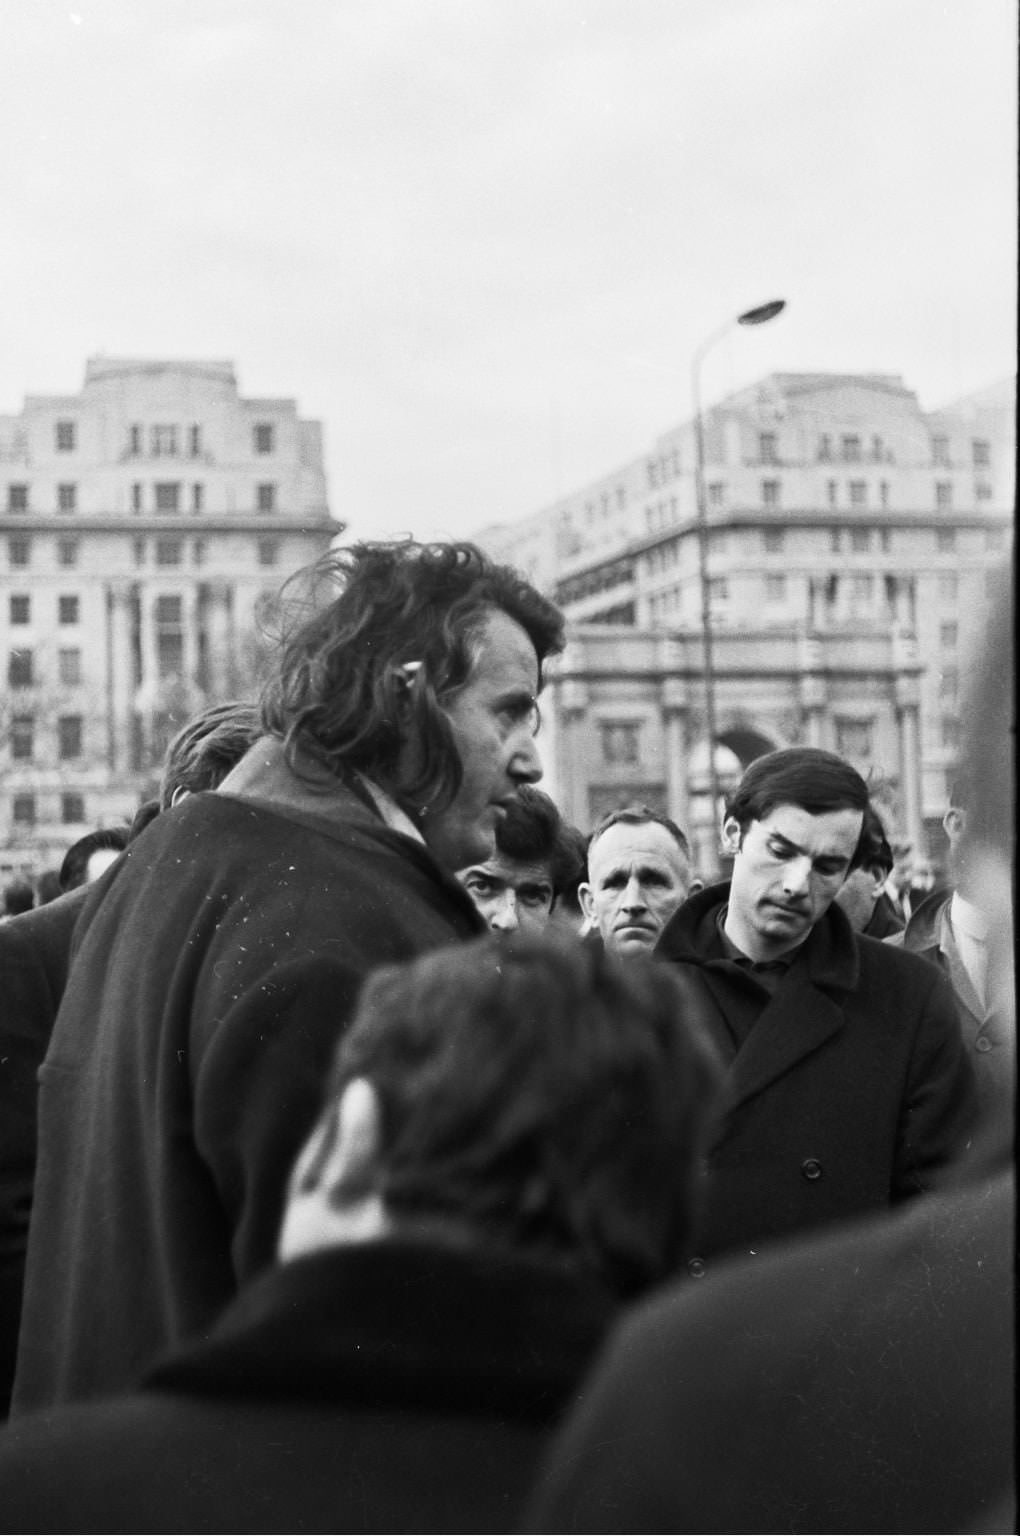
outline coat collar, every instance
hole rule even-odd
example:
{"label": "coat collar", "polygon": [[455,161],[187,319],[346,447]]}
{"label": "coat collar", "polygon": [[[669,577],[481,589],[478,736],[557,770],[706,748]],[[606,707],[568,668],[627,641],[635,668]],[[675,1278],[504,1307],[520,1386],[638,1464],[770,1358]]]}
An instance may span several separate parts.
{"label": "coat collar", "polygon": [[[758,1093],[845,1026],[843,995],[857,988],[859,977],[859,947],[854,931],[842,910],[834,902],[799,948],[780,989],[770,998],[729,1070],[726,1097],[730,1108]],[[706,920],[713,921],[730,896],[728,882],[709,887],[689,899],[675,914],[661,936],[657,952],[669,959],[703,967],[712,965],[699,950],[697,936]]]}
{"label": "coat collar", "polygon": [[144,1386],[205,1396],[325,1397],[357,1407],[397,1407],[509,1413],[518,1417],[546,1419],[560,1409],[614,1317],[617,1303],[595,1278],[560,1264],[490,1246],[446,1245],[430,1239],[395,1237],[318,1251],[265,1271],[234,1298],[209,1337],[160,1362],[147,1376]]}

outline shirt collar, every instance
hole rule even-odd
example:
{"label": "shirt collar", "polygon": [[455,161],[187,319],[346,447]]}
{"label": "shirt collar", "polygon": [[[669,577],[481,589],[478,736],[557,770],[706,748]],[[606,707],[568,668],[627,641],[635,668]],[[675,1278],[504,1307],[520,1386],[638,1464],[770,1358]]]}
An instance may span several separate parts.
{"label": "shirt collar", "polygon": [[950,912],[950,920],[954,929],[962,932],[974,941],[986,942],[988,934],[988,922],[986,917],[977,906],[963,898],[958,892],[954,892],[951,899]]}
{"label": "shirt collar", "polygon": [[371,799],[383,821],[390,829],[410,837],[424,845],[425,841],[420,831],[387,791],[359,771],[354,769],[353,773]]}

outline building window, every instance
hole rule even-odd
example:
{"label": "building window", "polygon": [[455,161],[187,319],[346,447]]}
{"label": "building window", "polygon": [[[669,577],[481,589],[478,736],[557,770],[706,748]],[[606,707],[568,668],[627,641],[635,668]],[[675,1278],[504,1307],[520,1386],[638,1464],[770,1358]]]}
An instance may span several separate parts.
{"label": "building window", "polygon": [[773,432],[760,432],[759,437],[759,455],[761,463],[779,463],[777,434]]}
{"label": "building window", "polygon": [[22,513],[29,511],[29,485],[22,483],[10,483],[8,487],[8,511],[12,513]]}
{"label": "building window", "polygon": [[888,481],[882,480],[879,485],[880,506],[884,509],[888,509],[890,488]]}
{"label": "building window", "polygon": [[884,456],[884,450],[883,441],[880,435],[873,435],[871,442],[871,457],[874,462],[881,462]]}
{"label": "building window", "polygon": [[34,794],[28,793],[20,793],[13,796],[12,803],[12,818],[15,824],[26,827],[34,826],[36,821],[36,803]]}
{"label": "building window", "polygon": [[29,688],[33,686],[33,653],[31,649],[20,648],[10,650],[8,664],[8,683],[11,688]]}
{"label": "building window", "polygon": [[954,666],[946,666],[941,670],[940,678],[939,697],[943,702],[955,703],[958,697],[959,683],[959,677],[958,668]]}
{"label": "building window", "polygon": [[81,650],[77,648],[61,648],[58,652],[58,674],[60,683],[66,686],[75,686],[80,685],[82,676],[81,663]]}
{"label": "building window", "polygon": [[85,805],[84,798],[80,793],[66,792],[61,795],[61,820],[64,825],[75,825],[85,822]]}
{"label": "building window", "polygon": [[256,488],[256,496],[257,510],[262,513],[273,513],[276,509],[276,487],[274,483],[259,483]]}
{"label": "building window", "polygon": [[1002,527],[986,529],[985,538],[985,546],[987,550],[995,552],[1001,552],[1005,546],[1005,530]]}
{"label": "building window", "polygon": [[640,761],[640,744],[639,740],[640,724],[636,722],[619,722],[601,721],[600,726],[602,759],[604,763],[617,766],[621,765],[636,764]]}
{"label": "building window", "polygon": [[21,594],[12,594],[9,599],[9,621],[11,625],[28,625],[31,621],[31,600],[29,595]]}
{"label": "building window", "polygon": [[958,598],[958,576],[954,573],[949,573],[938,576],[938,590],[940,602],[955,602]]}
{"label": "building window", "polygon": [[55,445],[58,452],[74,451],[76,444],[76,423],[71,420],[57,420],[55,427]]}
{"label": "building window", "polygon": [[942,648],[947,649],[956,648],[958,641],[958,624],[953,621],[947,621],[940,624],[940,644]]}
{"label": "building window", "polygon": [[844,462],[851,463],[861,462],[861,441],[859,436],[851,434],[842,436],[842,457]]}
{"label": "building window", "polygon": [[162,538],[156,539],[155,562],[157,566],[167,567],[180,565],[182,560],[182,545],[180,539]]}
{"label": "building window", "polygon": [[710,602],[726,602],[729,596],[728,581],[727,577],[717,577],[709,579],[708,586],[708,593]]}
{"label": "building window", "polygon": [[949,440],[947,436],[936,435],[931,438],[932,463],[936,466],[943,467],[950,467]]}
{"label": "building window", "polygon": [[978,500],[991,500],[993,496],[993,488],[990,483],[983,481],[975,482],[975,498]]}
{"label": "building window", "polygon": [[58,511],[62,513],[75,513],[77,509],[77,486],[73,483],[62,483],[57,486],[58,496]]}
{"label": "building window", "polygon": [[254,430],[254,450],[256,454],[272,454],[274,450],[274,429],[272,423],[255,423]]}
{"label": "building window", "polygon": [[13,761],[30,761],[34,754],[34,741],[35,723],[33,715],[14,715],[11,720],[10,741],[10,754]]}
{"label": "building window", "polygon": [[936,533],[936,548],[938,553],[956,553],[956,530],[952,528],[937,528]]}
{"label": "building window", "polygon": [[202,450],[201,437],[201,428],[199,424],[192,424],[189,430],[189,452],[191,457],[195,458],[200,456]]}
{"label": "building window", "polygon": [[836,508],[838,504],[838,483],[834,480],[827,481],[827,495],[830,508]]}
{"label": "building window", "polygon": [[960,724],[958,718],[954,716],[944,715],[941,719],[941,745],[944,750],[955,751],[959,748],[961,739]]}
{"label": "building window", "polygon": [[192,484],[192,512],[198,514],[204,510],[204,484],[197,482]]}
{"label": "building window", "polygon": [[136,538],[133,542],[133,547],[134,563],[139,567],[145,563],[146,553],[146,542],[144,538]]}
{"label": "building window", "polygon": [[140,424],[132,424],[129,428],[129,445],[128,450],[129,456],[140,456],[142,449],[142,428]]}
{"label": "building window", "polygon": [[708,502],[710,506],[719,507],[723,506],[725,499],[725,483],[717,480],[708,484]]}
{"label": "building window", "polygon": [[9,563],[11,567],[26,567],[30,564],[31,548],[31,541],[28,537],[14,536],[8,540],[8,549]]}
{"label": "building window", "polygon": [[822,462],[830,462],[832,458],[832,440],[830,434],[821,434],[819,441],[817,459]]}
{"label": "building window", "polygon": [[279,541],[274,539],[259,539],[258,544],[258,563],[262,566],[273,566],[277,564],[279,553]]}
{"label": "building window", "polygon": [[204,563],[205,557],[205,541],[201,539],[195,539],[192,544],[192,558],[194,565],[200,566]]}
{"label": "building window", "polygon": [[975,439],[972,442],[972,460],[974,468],[989,468],[991,463],[991,446],[987,440]]}
{"label": "building window", "polygon": [[780,482],[776,480],[764,480],[761,484],[762,502],[764,507],[778,508],[780,499]]}
{"label": "building window", "polygon": [[143,487],[141,483],[136,482],[132,484],[132,511],[139,514],[143,509]]}
{"label": "building window", "polygon": [[156,598],[155,617],[158,624],[180,625],[182,621],[182,599],[176,595],[163,595]]}
{"label": "building window", "polygon": [[952,494],[953,488],[951,482],[937,482],[935,488],[935,503],[937,509],[946,510],[952,508]]}
{"label": "building window", "polygon": [[153,457],[176,457],[178,452],[178,430],[176,425],[155,425],[150,428],[150,452]]}
{"label": "building window", "polygon": [[881,550],[888,554],[892,548],[892,531],[887,528],[883,528],[880,532]]}
{"label": "building window", "polygon": [[780,528],[766,528],[763,532],[763,540],[764,552],[768,554],[782,554],[784,547],[785,539],[784,530]]}
{"label": "building window", "polygon": [[160,513],[175,514],[180,511],[180,484],[175,482],[157,483],[155,487],[156,511]]}
{"label": "building window", "polygon": [[849,495],[851,508],[859,508],[867,506],[867,483],[863,481],[850,481],[849,486]]}
{"label": "building window", "polygon": [[857,573],[852,576],[850,585],[851,599],[854,605],[866,607],[871,604],[873,596],[873,576],[869,573]]}
{"label": "building window", "polygon": [[765,599],[768,604],[780,604],[785,603],[787,595],[786,577],[782,575],[770,575],[765,578]]}
{"label": "building window", "polygon": [[58,595],[58,622],[62,625],[77,625],[80,621],[80,599],[78,595]]}
{"label": "building window", "polygon": [[855,527],[850,530],[851,546],[852,551],[858,553],[870,552],[871,546],[871,529]]}
{"label": "building window", "polygon": [[83,724],[83,717],[79,715],[67,715],[58,717],[58,755],[61,761],[79,758],[82,754]]}
{"label": "building window", "polygon": [[179,596],[162,596],[157,598],[155,614],[156,628],[157,671],[161,679],[181,676],[183,669],[183,651],[182,602]]}
{"label": "building window", "polygon": [[872,721],[836,719],[836,749],[839,755],[857,761],[870,759],[872,755]]}
{"label": "building window", "polygon": [[833,527],[830,531],[830,548],[832,553],[840,553],[842,548],[842,529]]}
{"label": "building window", "polygon": [[57,544],[58,564],[63,567],[74,567],[78,564],[79,550],[79,541],[75,538],[60,538]]}
{"label": "building window", "polygon": [[837,719],[835,723],[836,731],[836,750],[842,756],[853,759],[869,759],[872,754],[872,722],[846,719]]}

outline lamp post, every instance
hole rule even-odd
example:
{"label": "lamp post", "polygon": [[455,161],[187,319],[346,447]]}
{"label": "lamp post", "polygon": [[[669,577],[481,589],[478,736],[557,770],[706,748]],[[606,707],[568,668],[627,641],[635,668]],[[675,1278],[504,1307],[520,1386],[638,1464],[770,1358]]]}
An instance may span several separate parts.
{"label": "lamp post", "polygon": [[695,486],[697,518],[706,733],[708,750],[709,785],[713,838],[711,849],[711,868],[706,872],[713,876],[719,875],[718,832],[715,823],[718,812],[719,788],[715,757],[715,682],[708,560],[708,534],[704,474],[704,435],[700,391],[700,373],[702,362],[709,351],[735,324],[749,326],[764,324],[779,315],[785,307],[786,300],[776,299],[750,309],[727,321],[702,342],[695,352],[692,361],[692,393],[694,412],[696,463]]}

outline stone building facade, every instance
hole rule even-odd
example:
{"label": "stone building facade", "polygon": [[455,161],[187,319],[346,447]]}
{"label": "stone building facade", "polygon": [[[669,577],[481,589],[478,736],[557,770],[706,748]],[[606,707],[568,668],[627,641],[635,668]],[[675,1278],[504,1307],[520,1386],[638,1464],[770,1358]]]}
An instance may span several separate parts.
{"label": "stone building facade", "polygon": [[[959,746],[959,709],[980,636],[987,592],[1011,552],[1015,485],[1015,381],[1004,382],[934,413],[923,413],[915,395],[897,376],[814,374],[771,374],[704,412],[704,495],[716,699],[717,763],[735,772],[761,750],[808,739],[843,753],[882,788],[892,829],[933,853]],[[575,822],[585,826],[609,801],[649,795],[681,812],[692,799],[697,820],[707,777],[694,424],[689,422],[657,439],[651,451],[517,525],[486,529],[476,537],[497,557],[514,561],[561,603],[571,624],[572,645],[555,671],[549,720],[551,783]]]}
{"label": "stone building facade", "polygon": [[320,423],[301,419],[291,398],[241,398],[231,362],[89,359],[80,394],[26,398],[21,413],[0,417],[0,631],[6,687],[0,717],[0,873],[52,865],[85,830],[129,818],[152,780],[168,736],[202,705],[250,692],[258,653],[256,608],[288,575],[327,549],[342,527],[328,513]]}

